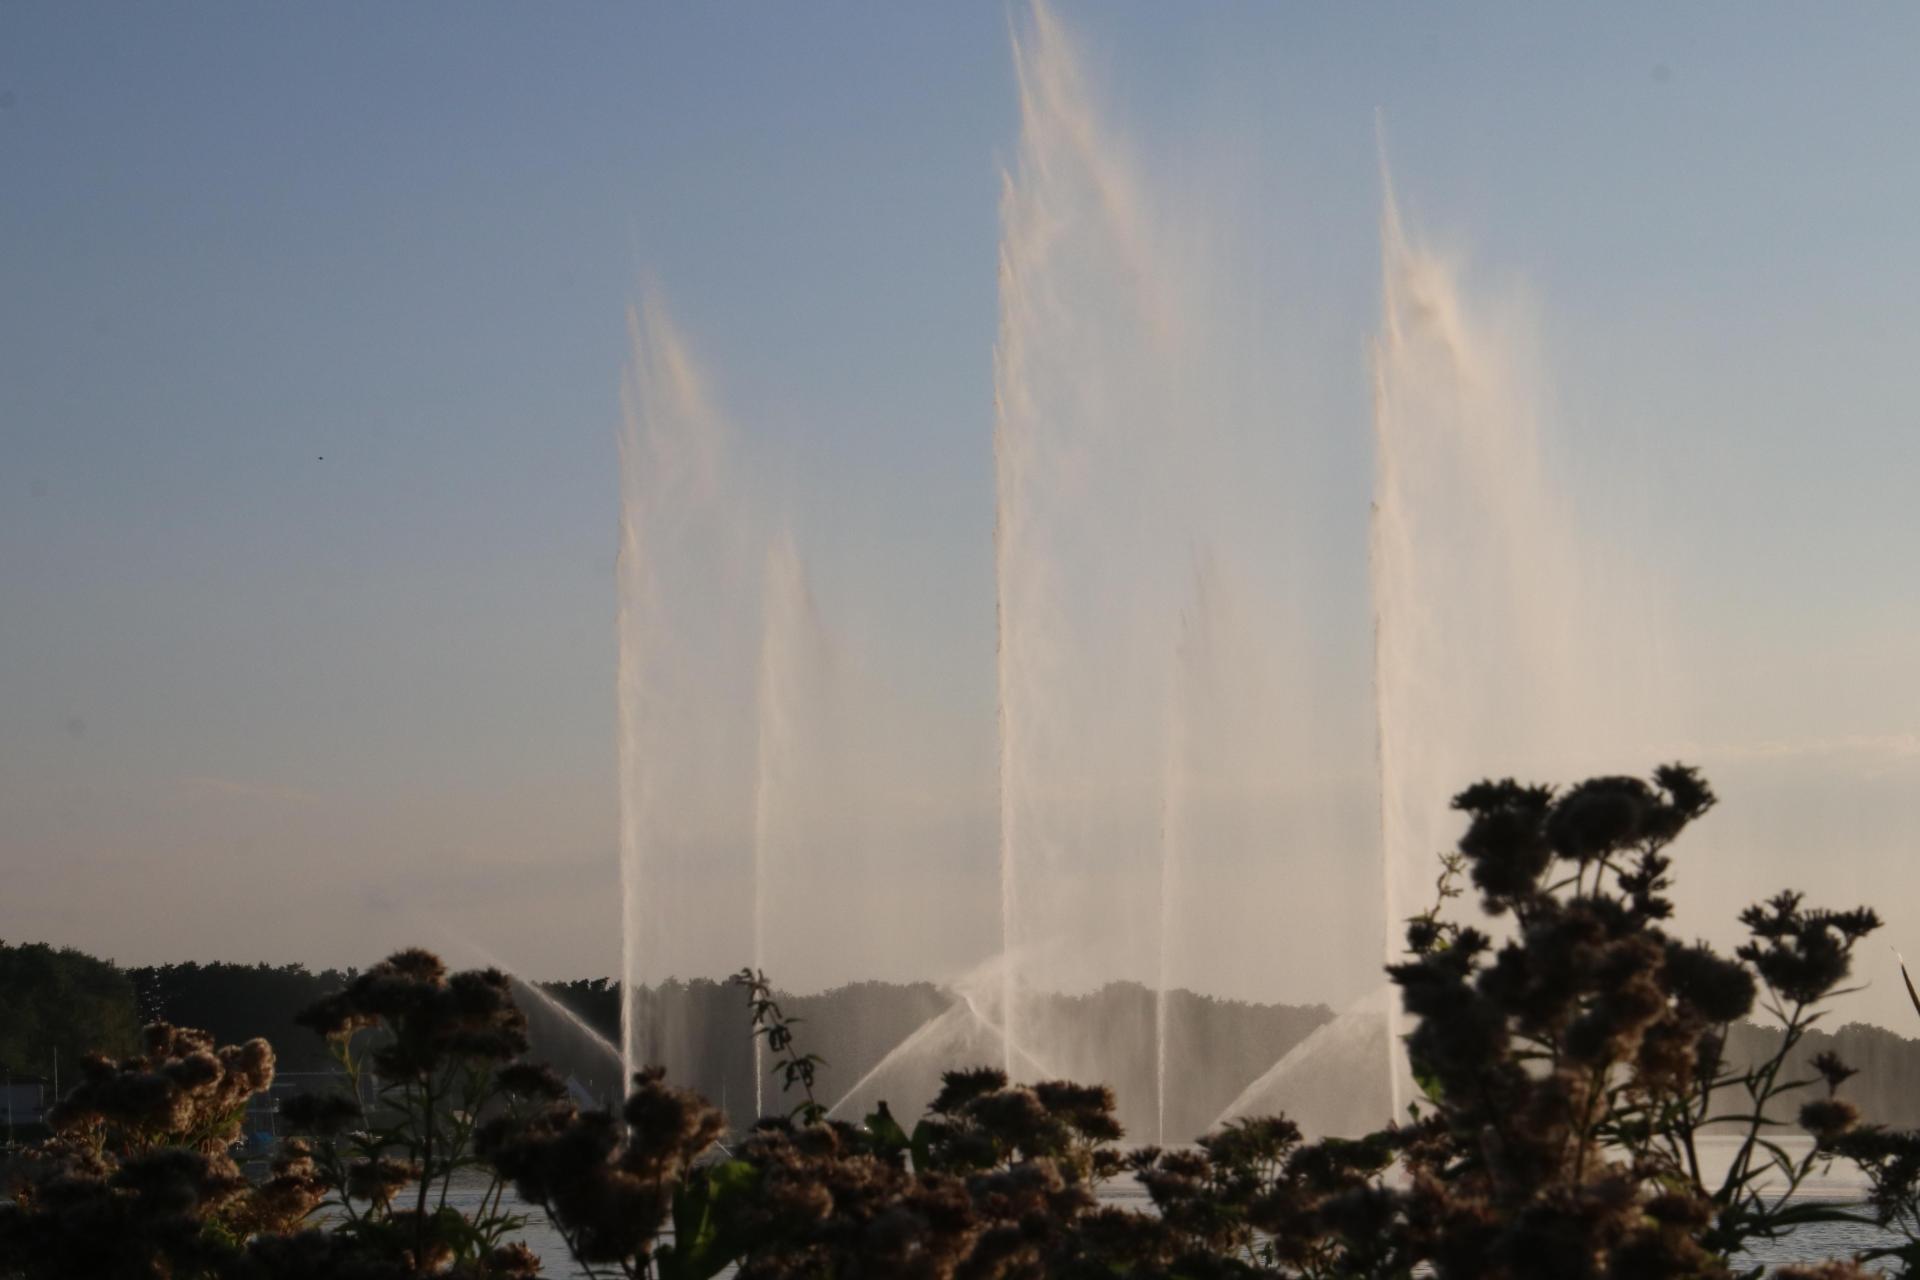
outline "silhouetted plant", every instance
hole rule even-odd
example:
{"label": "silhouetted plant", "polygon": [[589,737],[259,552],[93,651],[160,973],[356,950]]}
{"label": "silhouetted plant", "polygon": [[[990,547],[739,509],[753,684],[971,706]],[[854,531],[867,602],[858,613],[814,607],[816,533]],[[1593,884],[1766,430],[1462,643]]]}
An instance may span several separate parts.
{"label": "silhouetted plant", "polygon": [[[1849,1161],[1865,1175],[1868,1188],[1867,1207],[1875,1224],[1902,1237],[1900,1243],[1873,1247],[1859,1253],[1862,1261],[1896,1260],[1903,1276],[1920,1276],[1920,1133],[1857,1123],[1857,1115],[1831,1095],[1851,1072],[1831,1055],[1825,1055],[1814,1064],[1828,1084],[1828,1100],[1812,1102],[1802,1110],[1801,1124],[1815,1133],[1824,1149]],[[1900,973],[1916,1013],[1920,1013],[1920,996],[1902,960]]]}
{"label": "silhouetted plant", "polygon": [[740,1274],[744,1280],[833,1275],[852,1277],[1068,1276],[1087,1263],[1087,1249],[1075,1226],[1095,1207],[1094,1182],[1119,1170],[1121,1159],[1106,1145],[1120,1136],[1109,1091],[1057,1082],[1012,1087],[997,1069],[949,1072],[930,1113],[909,1137],[883,1104],[859,1127],[839,1120],[797,1124],[790,1118],[763,1119],[742,1147],[738,1162],[748,1170],[732,1213],[744,1241]]}
{"label": "silhouetted plant", "polygon": [[12,1202],[0,1204],[0,1275],[51,1277],[213,1274],[238,1265],[241,1243],[254,1234],[292,1231],[318,1203],[324,1191],[304,1148],[292,1143],[279,1153],[266,1179],[251,1184],[230,1156],[250,1099],[270,1088],[275,1055],[263,1039],[217,1049],[207,1033],[160,1023],[143,1029],[145,1053],[116,1061],[96,1055],[83,1060],[81,1081],[49,1114],[55,1136],[29,1149],[11,1165],[3,1182]]}
{"label": "silhouetted plant", "polygon": [[[1409,923],[1411,959],[1390,969],[1417,1024],[1407,1039],[1410,1060],[1429,1100],[1428,1139],[1406,1146],[1409,1186],[1390,1193],[1391,1223],[1442,1276],[1729,1275],[1744,1246],[1811,1222],[1858,1220],[1844,1209],[1796,1197],[1809,1172],[1832,1161],[1834,1143],[1855,1122],[1851,1108],[1831,1096],[1847,1069],[1828,1063],[1829,1098],[1800,1112],[1818,1141],[1797,1158],[1774,1135],[1791,1124],[1775,1104],[1815,1081],[1786,1077],[1787,1057],[1847,980],[1854,945],[1879,924],[1872,911],[1808,911],[1797,894],[1783,894],[1741,915],[1751,937],[1731,959],[1667,935],[1672,843],[1715,799],[1695,770],[1669,765],[1647,782],[1619,777],[1596,778],[1562,792],[1505,781],[1478,784],[1454,800],[1470,820],[1458,853],[1488,915],[1513,921],[1504,943],[1470,926],[1440,924],[1431,913]],[[1747,1015],[1757,998],[1784,1029],[1774,1054],[1755,1065],[1728,1065],[1722,1054],[1728,1024]],[[1740,1141],[1725,1173],[1715,1178],[1702,1164],[1698,1139],[1709,1126],[1734,1126]]]}
{"label": "silhouetted plant", "polygon": [[[652,1068],[635,1076],[635,1087],[619,1117],[601,1109],[585,1111],[551,1091],[536,1110],[508,1112],[486,1123],[477,1138],[480,1153],[526,1202],[540,1206],[588,1275],[657,1276],[675,1280],[716,1275],[735,1255],[732,1241],[714,1215],[714,1201],[725,1198],[739,1174],[721,1166],[695,1167],[724,1131],[724,1115],[693,1093],[666,1085],[662,1069]],[[670,1245],[658,1241],[670,1220],[676,1237]]]}
{"label": "silhouetted plant", "polygon": [[[255,1247],[255,1256],[283,1273],[326,1274],[328,1268],[386,1268],[405,1276],[431,1275],[455,1268],[469,1275],[518,1276],[535,1269],[531,1255],[506,1241],[526,1220],[503,1207],[504,1178],[475,1152],[476,1131],[488,1109],[512,1112],[565,1091],[550,1072],[514,1061],[527,1049],[524,1017],[513,1003],[508,977],[494,969],[448,973],[438,957],[416,948],[399,952],[301,1012],[298,1021],[325,1037],[348,1086],[347,1091],[303,1095],[286,1101],[281,1115],[290,1127],[309,1136],[313,1163],[340,1220],[332,1229]],[[486,1177],[478,1208],[467,1214],[448,1202],[455,1180],[470,1170]]]}
{"label": "silhouetted plant", "polygon": [[776,1000],[765,973],[748,967],[733,975],[731,982],[746,989],[753,1035],[764,1038],[773,1061],[770,1071],[781,1078],[783,1092],[790,1092],[797,1084],[804,1095],[788,1115],[809,1124],[817,1123],[825,1118],[826,1108],[815,1099],[814,1090],[817,1069],[826,1063],[817,1054],[798,1052],[792,1028],[805,1020],[797,1016],[784,1014]]}

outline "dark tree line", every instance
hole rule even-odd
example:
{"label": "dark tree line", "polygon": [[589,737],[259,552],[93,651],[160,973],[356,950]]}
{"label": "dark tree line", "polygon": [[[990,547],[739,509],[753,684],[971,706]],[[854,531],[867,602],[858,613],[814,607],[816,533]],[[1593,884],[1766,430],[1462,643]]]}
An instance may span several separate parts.
{"label": "dark tree line", "polygon": [[314,972],[299,964],[282,965],[187,962],[125,971],[135,993],[142,1023],[162,1022],[205,1029],[219,1044],[241,1044],[260,1037],[277,1047],[280,1073],[330,1071],[335,1067],[324,1043],[298,1026],[295,1020],[299,1010],[342,989],[353,974],[330,969]]}
{"label": "dark tree line", "polygon": [[[344,988],[354,973],[294,965],[189,963],[123,969],[73,949],[0,943],[0,1071],[49,1078],[56,1052],[71,1071],[88,1049],[128,1052],[140,1024],[157,1021],[204,1028],[220,1043],[241,1044],[258,1036],[277,1046],[282,1074],[332,1070],[325,1045],[295,1024],[296,1011]],[[1221,1000],[1180,992],[1169,1010],[1181,1037],[1209,1047],[1205,1063],[1184,1065],[1178,1120],[1188,1129],[1203,1125],[1246,1084],[1330,1015],[1323,1007],[1268,1005]],[[950,997],[933,985],[861,982],[806,996],[780,995],[784,1006],[804,1020],[806,1039],[827,1060],[820,1073],[820,1092],[835,1099],[912,1032],[947,1007]],[[647,995],[677,1049],[670,1067],[675,1077],[745,1118],[753,1100],[754,1060],[739,991],[725,982],[669,980]],[[1853,1023],[1834,1032],[1811,1030],[1789,1061],[1802,1071],[1819,1052],[1833,1050],[1860,1069],[1849,1091],[1867,1119],[1884,1124],[1920,1125],[1920,1041],[1877,1027]],[[536,1050],[595,1097],[620,1095],[618,1063],[536,1001],[523,1000]],[[1061,1000],[1051,1016],[1125,1040],[1152,1036],[1155,995],[1137,984],[1116,983],[1095,993]],[[542,990],[576,1014],[609,1044],[618,1045],[620,986],[616,979],[540,983]],[[1731,1030],[1729,1057],[1764,1061],[1778,1043],[1779,1031],[1744,1022]],[[1112,1081],[1124,1104],[1137,1111],[1153,1099],[1150,1075]],[[1147,1132],[1144,1113],[1123,1116],[1135,1131]]]}
{"label": "dark tree line", "polygon": [[70,1069],[77,1068],[83,1054],[96,1049],[125,1053],[134,1045],[141,1020],[137,1015],[134,989],[127,974],[108,962],[69,948],[55,948],[39,942],[12,946],[0,941],[0,1068],[14,1075],[52,1076],[56,1057]]}

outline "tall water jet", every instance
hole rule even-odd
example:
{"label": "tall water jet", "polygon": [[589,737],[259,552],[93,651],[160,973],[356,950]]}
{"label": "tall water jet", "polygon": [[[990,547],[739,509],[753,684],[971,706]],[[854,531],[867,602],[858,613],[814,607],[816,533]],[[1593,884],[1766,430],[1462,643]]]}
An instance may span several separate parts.
{"label": "tall water jet", "polygon": [[[1178,183],[1153,180],[1097,106],[1081,61],[1052,13],[1040,5],[1013,47],[1021,107],[1021,136],[1003,189],[999,334],[995,352],[996,567],[1000,757],[1003,1061],[1027,1052],[1085,1077],[1146,1085],[1128,1125],[1167,1136],[1210,1117],[1190,1110],[1176,1084],[1202,1023],[1173,992],[1230,983],[1260,1000],[1324,992],[1313,979],[1350,965],[1351,935],[1308,906],[1324,883],[1354,878],[1341,848],[1312,844],[1313,771],[1326,769],[1305,710],[1290,501],[1302,480],[1286,468],[1303,427],[1285,420],[1236,320],[1247,306],[1238,274],[1212,268],[1219,227]],[[1141,1034],[1130,1043],[1122,1025],[1080,1026],[1063,1003],[1115,982],[1141,984]]]}
{"label": "tall water jet", "polygon": [[[1387,181],[1382,214],[1382,322],[1374,353],[1376,490],[1370,560],[1376,615],[1376,687],[1389,958],[1401,948],[1400,924],[1433,904],[1438,853],[1458,838],[1449,799],[1475,778],[1508,776],[1559,781],[1597,771],[1643,771],[1642,744],[1654,736],[1646,628],[1622,624],[1646,616],[1647,602],[1606,558],[1543,440],[1541,369],[1524,313],[1469,297],[1453,264],[1411,236]],[[1399,1001],[1388,1003],[1391,1048],[1399,1053]],[[1397,1110],[1405,1072],[1390,1072]]]}
{"label": "tall water jet", "polygon": [[[774,537],[765,555],[760,616],[761,638],[756,693],[756,753],[753,802],[752,965],[759,972],[781,957],[770,956],[770,905],[783,891],[798,888],[797,880],[826,876],[824,823],[831,815],[821,810],[836,799],[825,771],[832,767],[835,735],[831,733],[830,659],[801,559],[790,534]],[[753,1033],[755,1116],[764,1114],[767,1071],[764,1038]]]}
{"label": "tall water jet", "polygon": [[1156,941],[1157,967],[1155,987],[1155,1144],[1165,1145],[1169,1057],[1169,1003],[1172,990],[1172,940],[1178,913],[1175,899],[1180,885],[1177,872],[1184,834],[1186,779],[1180,768],[1185,727],[1183,702],[1177,688],[1168,713],[1166,768],[1162,794],[1160,900],[1159,925]]}
{"label": "tall water jet", "polygon": [[[1646,608],[1583,532],[1579,509],[1550,463],[1543,440],[1539,366],[1524,314],[1467,293],[1456,265],[1410,235],[1388,184],[1381,219],[1382,315],[1373,353],[1375,486],[1369,566],[1375,615],[1375,693],[1387,961],[1399,958],[1404,921],[1434,904],[1439,854],[1458,839],[1450,798],[1476,778],[1510,776],[1549,780],[1646,767],[1636,744],[1648,740],[1649,672],[1640,633],[1619,623]],[[1402,1045],[1398,992],[1385,987],[1348,1009],[1250,1086],[1222,1118],[1284,1108],[1314,1131],[1337,1133],[1372,1127],[1398,1113],[1413,1088]],[[1378,1086],[1356,1091],[1355,1079],[1374,1079]]]}
{"label": "tall water jet", "polygon": [[[1398,927],[1433,902],[1438,853],[1454,843],[1450,797],[1474,777],[1511,775],[1556,776],[1594,726],[1577,718],[1570,694],[1597,674],[1581,652],[1569,507],[1554,492],[1541,460],[1536,399],[1518,330],[1470,307],[1451,264],[1410,239],[1388,184],[1382,212],[1382,321],[1374,352],[1375,497],[1370,564],[1376,615],[1376,682],[1388,960],[1404,945]],[[1401,1054],[1398,1000],[1384,1002],[1389,1053]],[[1390,1112],[1403,1102],[1402,1071],[1391,1057],[1386,1065]]]}
{"label": "tall water jet", "polygon": [[618,561],[618,705],[622,922],[622,1069],[653,1061],[683,1072],[702,1028],[665,1029],[646,995],[647,984],[672,976],[730,973],[752,951],[750,901],[756,706],[753,675],[759,661],[760,547],[740,481],[731,464],[730,433],[695,362],[658,298],[650,298],[631,319],[633,355],[623,390],[624,428],[621,440],[621,537]]}
{"label": "tall water jet", "polygon": [[623,393],[618,697],[623,949],[623,1069],[657,1061],[682,1079],[733,1065],[754,1075],[752,1088],[734,1093],[739,1106],[767,1106],[765,1046],[748,1025],[744,1004],[679,987],[665,1000],[660,983],[714,981],[751,964],[793,993],[806,983],[859,976],[875,906],[862,882],[871,850],[855,782],[878,789],[887,777],[860,711],[867,709],[821,616],[796,538],[770,518],[763,481],[743,466],[744,453],[682,337],[655,296],[632,319],[634,352]]}
{"label": "tall water jet", "polygon": [[1036,7],[1030,35],[1014,41],[1023,130],[1002,199],[1001,312],[995,363],[1002,928],[1005,955],[999,1000],[1008,1063],[1045,1035],[1024,1007],[1042,991],[1081,991],[1120,975],[1153,981],[1136,942],[1157,929],[1158,819],[1152,782],[1162,773],[1162,719],[1178,601],[1168,595],[1180,544],[1170,536],[1166,482],[1180,474],[1172,393],[1180,349],[1177,307],[1163,285],[1144,200],[1125,153],[1104,133],[1089,102],[1080,67],[1051,13]]}
{"label": "tall water jet", "polygon": [[[1187,912],[1185,868],[1197,842],[1205,839],[1199,811],[1206,806],[1198,792],[1204,778],[1213,781],[1215,797],[1233,791],[1226,777],[1208,771],[1228,763],[1218,758],[1201,759],[1207,733],[1221,730],[1218,679],[1221,655],[1217,651],[1221,622],[1215,573],[1208,559],[1196,558],[1192,573],[1192,596],[1180,620],[1166,714],[1161,804],[1159,914],[1155,992],[1155,1143],[1168,1141],[1167,1111],[1172,1059],[1171,999],[1181,976],[1177,959],[1179,927]],[[1261,703],[1248,689],[1249,703]]]}

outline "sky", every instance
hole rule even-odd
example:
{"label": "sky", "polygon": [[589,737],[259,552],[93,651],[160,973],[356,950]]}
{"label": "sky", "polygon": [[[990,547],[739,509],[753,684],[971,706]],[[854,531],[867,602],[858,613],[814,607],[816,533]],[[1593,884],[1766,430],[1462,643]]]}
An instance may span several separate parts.
{"label": "sky", "polygon": [[[994,403],[1002,192],[1023,125],[1010,39],[1030,21],[1021,6],[85,6],[16,2],[0,13],[0,938],[68,943],[133,964],[190,958],[362,965],[400,943],[473,940],[538,977],[612,972],[618,962],[615,628],[621,390],[631,306],[658,296],[700,360],[765,500],[795,532],[821,606],[889,695],[922,760],[950,762],[954,861],[916,869],[961,909],[924,967],[977,961],[993,946],[991,830],[995,728]],[[1381,317],[1381,137],[1402,208],[1484,295],[1522,299],[1568,517],[1653,584],[1647,624],[1688,704],[1646,745],[1699,757],[1722,787],[1684,918],[1720,940],[1733,907],[1787,883],[1880,908],[1895,942],[1920,935],[1906,831],[1920,815],[1920,613],[1913,583],[1920,267],[1910,135],[1920,96],[1905,64],[1920,17],[1902,9],[1628,5],[1581,13],[1522,6],[1060,5],[1108,127],[1234,280],[1222,340],[1286,399],[1274,414],[1309,425],[1292,460],[1317,690],[1339,716],[1337,757],[1367,754],[1371,345]],[[1901,1016],[1881,964],[1861,1010]]]}

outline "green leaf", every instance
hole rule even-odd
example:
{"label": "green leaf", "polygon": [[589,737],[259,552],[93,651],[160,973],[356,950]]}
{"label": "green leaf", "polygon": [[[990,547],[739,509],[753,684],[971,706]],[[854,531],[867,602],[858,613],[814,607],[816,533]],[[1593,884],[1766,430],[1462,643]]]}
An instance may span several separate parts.
{"label": "green leaf", "polygon": [[1896,949],[1895,953],[1900,966],[1902,977],[1911,1002],[1917,1013],[1920,1013],[1920,991],[1916,991],[1915,984],[1910,976],[1902,958]]}
{"label": "green leaf", "polygon": [[935,1131],[924,1119],[916,1123],[910,1141],[910,1146],[913,1168],[916,1173],[928,1172],[932,1169],[931,1144]]}
{"label": "green leaf", "polygon": [[660,1249],[658,1256],[661,1280],[708,1280],[741,1258],[750,1243],[738,1209],[752,1196],[760,1174],[754,1166],[743,1160],[724,1160],[692,1172],[676,1189],[673,1197],[674,1245]]}
{"label": "green leaf", "polygon": [[867,1116],[864,1122],[866,1128],[881,1151],[891,1157],[907,1150],[910,1145],[910,1138],[882,1103],[882,1108]]}

